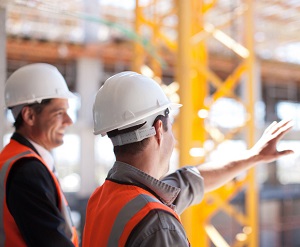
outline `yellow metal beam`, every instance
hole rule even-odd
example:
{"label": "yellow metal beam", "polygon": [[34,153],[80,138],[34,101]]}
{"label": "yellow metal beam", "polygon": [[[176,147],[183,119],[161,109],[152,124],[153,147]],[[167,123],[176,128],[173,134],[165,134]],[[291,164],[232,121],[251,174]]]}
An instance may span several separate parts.
{"label": "yellow metal beam", "polygon": [[[172,52],[177,52],[177,58],[175,75],[180,87],[179,91],[181,102],[184,106],[180,111],[178,133],[180,157],[180,165],[195,165],[205,161],[203,157],[191,157],[190,150],[195,147],[204,149],[205,142],[209,139],[213,141],[215,146],[233,137],[247,128],[247,146],[253,146],[255,136],[254,115],[254,97],[253,82],[254,62],[253,39],[252,0],[247,0],[246,4],[237,8],[236,15],[245,16],[245,44],[241,44],[221,30],[222,25],[217,27],[204,21],[206,14],[216,5],[218,1],[180,0],[164,0],[173,4],[170,10],[164,13],[158,7],[159,2],[163,1],[152,0],[147,6],[141,7],[138,0],[136,0],[136,32],[142,36],[143,25],[151,30],[150,41],[152,46],[156,48],[156,52],[160,53],[166,47]],[[258,233],[257,228],[257,189],[255,183],[255,175],[253,169],[241,180],[236,180],[206,195],[203,202],[199,205],[193,206],[182,215],[183,222],[192,246],[210,246],[210,240],[217,246],[257,246]],[[244,125],[231,130],[226,133],[214,126],[210,126],[203,117],[198,117],[198,112],[202,110],[209,110],[217,100],[223,97],[229,97],[244,105],[248,116],[247,121]],[[224,80],[210,69],[208,63],[208,53],[205,42],[207,38],[214,38],[240,57],[235,63],[239,62],[234,71]],[[238,222],[245,231],[236,233],[236,238],[227,243],[214,226],[210,223],[212,218],[220,209]],[[160,76],[162,70],[157,60],[148,57],[137,43],[135,50],[135,60],[133,64],[134,69],[139,71],[143,64],[147,64],[152,70],[156,76]],[[178,14],[177,41],[172,39],[164,31],[164,20],[168,14],[173,15],[176,9]],[[243,189],[246,191],[246,213],[239,212],[229,201]],[[244,82],[248,98],[243,98],[235,92],[237,85]],[[233,20],[227,20],[223,26],[231,25]],[[210,94],[209,87],[214,87],[214,93]],[[211,151],[204,151],[207,155]]]}
{"label": "yellow metal beam", "polygon": [[[176,1],[178,12],[178,45],[176,78],[180,85],[180,97],[181,101],[184,106],[181,110],[179,118],[179,140],[180,138],[179,145],[180,155],[179,164],[193,164],[193,160],[190,154],[190,150],[193,144],[192,140],[195,138],[193,129],[197,127],[195,122],[197,114],[194,104],[196,102],[194,98],[200,92],[199,87],[195,88],[198,82],[196,80],[198,74],[195,70],[191,70],[192,62],[195,57],[190,45],[191,40],[190,39],[192,32],[192,22],[190,16],[192,12],[192,0],[184,1],[178,0]],[[199,205],[198,205],[186,210],[182,217],[183,223],[188,234],[189,239],[192,244],[202,242],[206,246],[208,240],[205,234],[204,228],[199,228],[198,224],[200,220],[198,217]],[[205,95],[205,92],[201,93]],[[195,231],[196,228],[199,231]]]}
{"label": "yellow metal beam", "polygon": [[[203,10],[200,1],[186,1],[185,5],[191,4],[191,13],[184,12],[181,5],[178,5],[179,15],[179,22],[178,35],[179,39],[178,54],[181,54],[181,48],[186,55],[192,53],[191,60],[187,60],[188,64],[192,65],[191,70],[191,86],[192,94],[182,94],[181,101],[185,103],[189,99],[193,100],[191,105],[196,107],[185,116],[180,122],[180,128],[191,128],[193,132],[190,141],[187,140],[185,134],[181,130],[180,143],[184,137],[183,145],[190,148],[196,139],[203,145],[207,137],[206,133],[207,129],[211,135],[218,142],[222,142],[242,130],[242,126],[226,134],[224,134],[209,126],[205,126],[203,122],[195,120],[195,113],[201,109],[209,109],[219,98],[226,97],[231,97],[244,104],[248,114],[250,117],[245,125],[250,134],[247,140],[248,146],[252,145],[255,137],[254,132],[254,92],[252,87],[254,81],[253,74],[254,54],[250,40],[253,36],[253,30],[247,26],[254,24],[250,21],[251,9],[249,6],[253,4],[247,1],[248,9],[243,8],[243,12],[248,18],[245,20],[247,33],[245,33],[246,44],[240,44],[220,30],[216,29],[213,25],[203,22],[204,15],[209,11],[206,4]],[[207,195],[203,203],[189,211],[191,215],[187,219],[184,223],[193,246],[210,246],[207,237],[217,246],[222,242],[222,245],[226,246],[216,229],[211,226],[210,221],[216,212],[222,209],[243,226],[250,230],[248,235],[237,233],[237,236],[246,236],[243,244],[250,246],[257,246],[257,190],[255,190],[255,175],[251,170],[244,180],[231,183]],[[202,40],[198,34],[207,32],[209,34],[228,48],[240,56],[242,60],[235,70],[223,81],[208,68],[206,58],[206,48],[204,42],[208,35],[203,35]],[[242,188],[246,188],[246,214],[244,215],[236,210],[229,202]],[[238,84],[244,81],[246,77],[246,81],[247,93],[250,99],[242,99],[235,94],[235,89]],[[180,22],[189,23],[193,26],[190,32],[190,39],[184,41],[189,48],[180,45],[181,40],[180,35],[189,36],[185,31],[190,29],[186,27],[183,31]],[[181,164],[186,164],[190,158],[185,156],[187,151],[180,149]],[[211,96],[207,89],[210,82],[217,89]],[[232,240],[233,245],[239,245],[243,242],[239,240]],[[184,114],[186,109],[182,109],[181,114]],[[178,73],[182,73],[180,65]],[[192,124],[188,127],[188,123],[197,123],[194,125]],[[185,81],[179,81],[181,86]],[[185,84],[183,88],[189,88]],[[210,103],[206,103],[209,97]],[[202,227],[207,230],[204,233]],[[179,60],[185,55],[181,55]],[[216,132],[220,133],[216,137]],[[197,36],[197,42],[194,41]]]}
{"label": "yellow metal beam", "polygon": [[[254,92],[255,82],[254,76],[255,72],[255,62],[254,39],[254,15],[253,0],[248,0],[246,1],[248,8],[245,14],[245,20],[244,20],[247,32],[245,32],[246,47],[249,52],[249,56],[247,59],[247,64],[248,68],[246,73],[247,87],[246,86],[247,94],[246,104],[247,106],[247,111],[251,117],[248,122],[247,130],[247,139],[248,147],[252,147],[255,143],[255,114],[254,110],[255,102],[255,90]],[[258,191],[255,173],[255,168],[252,168],[248,173],[248,188],[246,191],[246,212],[248,216],[249,220],[249,225],[251,228],[249,247],[254,247],[258,246],[259,233],[258,228],[258,198],[257,193]]]}
{"label": "yellow metal beam", "polygon": [[[145,52],[143,48],[140,43],[136,42],[133,43],[133,48],[135,56],[133,60],[132,59],[132,64],[131,66],[132,70],[137,72],[141,72],[141,68],[144,63],[144,57]],[[135,17],[136,15],[135,22],[135,30],[137,34],[141,33],[141,28],[142,24],[140,16],[142,16],[142,11],[144,10],[140,7],[139,0],[136,0]]]}

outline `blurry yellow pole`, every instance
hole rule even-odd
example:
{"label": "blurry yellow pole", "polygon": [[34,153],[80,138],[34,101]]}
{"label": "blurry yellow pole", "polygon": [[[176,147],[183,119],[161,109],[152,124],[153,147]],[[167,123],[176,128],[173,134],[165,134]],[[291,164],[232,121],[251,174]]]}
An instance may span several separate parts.
{"label": "blurry yellow pole", "polygon": [[[254,40],[254,32],[253,25],[254,27],[253,8],[254,4],[252,0],[247,0],[247,4],[248,10],[246,11],[245,18],[246,34],[245,32],[246,42],[246,47],[249,52],[249,56],[247,60],[247,64],[248,68],[246,72],[247,82],[247,88],[246,86],[248,96],[247,100],[248,112],[251,117],[248,123],[247,134],[247,142],[250,149],[255,143],[255,110],[255,98],[254,94],[255,92],[254,88],[255,84],[254,75],[255,72],[254,67],[255,63]],[[249,241],[249,247],[257,247],[258,245],[259,234],[258,227],[258,191],[255,173],[255,167],[248,172],[248,177],[249,185],[246,191],[246,212],[248,216],[249,222],[250,227],[251,225],[251,231]]]}
{"label": "blurry yellow pole", "polygon": [[180,90],[179,90],[181,102],[183,106],[180,111],[179,121],[180,125],[179,137],[180,141],[179,145],[180,155],[180,165],[183,166],[191,162],[191,157],[189,154],[192,136],[191,120],[192,116],[192,96],[191,73],[191,49],[190,45],[191,29],[191,21],[189,17],[190,11],[190,0],[186,1],[177,0],[178,12],[178,55],[177,68],[176,72],[177,80],[180,86]]}
{"label": "blurry yellow pole", "polygon": [[[199,81],[193,82],[194,75],[192,75],[193,57],[191,43],[192,30],[191,28],[193,24],[191,16],[192,8],[192,0],[183,1],[181,0],[176,1],[178,12],[178,35],[177,66],[176,72],[177,80],[180,86],[180,99],[183,106],[180,111],[179,122],[179,141],[180,159],[179,157],[180,166],[188,165],[193,165],[194,160],[190,155],[190,150],[193,144],[193,137],[195,129],[195,119],[194,94],[198,92],[193,92],[197,87],[193,84],[202,83]],[[199,212],[197,205],[188,209],[183,213],[182,218],[183,224],[192,246],[204,246],[203,243],[206,243],[207,238],[203,227],[198,224],[202,221],[198,220]]]}
{"label": "blurry yellow pole", "polygon": [[[248,5],[243,13],[245,20],[243,37],[245,47],[232,39],[228,39],[226,35],[217,27],[212,28],[209,24],[204,22],[204,17],[217,1],[181,0],[173,0],[175,7],[162,17],[158,6],[161,1],[153,0],[146,6],[136,0],[136,19],[135,28],[137,33],[141,35],[144,25],[152,31],[151,43],[157,48],[157,52],[161,51],[160,42],[165,41],[172,52],[177,50],[176,73],[176,79],[180,86],[179,92],[180,100],[183,105],[180,111],[179,119],[178,140],[179,158],[180,166],[201,164],[204,157],[191,157],[190,152],[191,148],[203,148],[207,138],[212,139],[217,146],[222,140],[231,139],[234,135],[230,133],[224,134],[219,130],[210,126],[208,121],[204,127],[204,117],[200,118],[197,114],[200,110],[209,111],[212,103],[223,97],[229,97],[239,100],[235,90],[238,83],[243,81],[247,92],[246,98],[241,99],[246,107],[249,118],[246,126],[248,146],[253,146],[255,138],[254,106],[255,100],[253,87],[254,79],[253,17],[253,4],[252,0],[246,0]],[[183,224],[192,246],[210,246],[211,242],[218,246],[224,247],[226,241],[211,222],[212,217],[221,209],[226,212],[241,225],[242,232],[236,234],[244,238],[237,237],[230,241],[232,246],[247,246],[256,247],[258,243],[257,216],[257,191],[254,170],[251,170],[243,180],[229,183],[215,191],[207,194],[201,204],[189,208],[182,216]],[[240,63],[224,81],[209,68],[205,37],[209,35],[224,44],[229,41],[235,45],[229,49],[239,55],[241,59],[235,61]],[[155,75],[161,75],[161,70],[153,57],[149,60],[141,45],[135,42],[133,69],[140,72],[141,66],[147,61]],[[165,35],[163,21],[168,14],[173,15],[176,9],[178,14],[178,40],[174,42]],[[240,191],[246,187],[245,198],[246,210],[245,215],[230,204],[230,200]],[[210,85],[216,89],[210,96]],[[216,133],[221,134],[222,139],[217,139]],[[241,130],[233,130],[235,134]]]}
{"label": "blurry yellow pole", "polygon": [[191,121],[190,121],[192,114],[192,95],[191,74],[191,49],[189,44],[191,35],[191,25],[189,16],[190,10],[190,0],[186,1],[177,0],[179,19],[178,26],[178,55],[177,68],[176,72],[177,80],[180,86],[180,90],[179,90],[181,102],[183,106],[180,111],[179,121],[180,123],[180,129],[179,136],[180,142],[179,146],[180,154],[180,165],[183,166],[191,162],[191,158],[189,154],[192,136]]}
{"label": "blurry yellow pole", "polygon": [[[144,50],[140,43],[138,42],[133,42],[134,58],[132,61],[132,65],[131,66],[132,70],[140,73],[141,67],[144,63],[143,58]],[[140,33],[141,23],[141,11],[142,11],[139,5],[139,0],[136,0],[135,17],[135,29],[136,33]]]}

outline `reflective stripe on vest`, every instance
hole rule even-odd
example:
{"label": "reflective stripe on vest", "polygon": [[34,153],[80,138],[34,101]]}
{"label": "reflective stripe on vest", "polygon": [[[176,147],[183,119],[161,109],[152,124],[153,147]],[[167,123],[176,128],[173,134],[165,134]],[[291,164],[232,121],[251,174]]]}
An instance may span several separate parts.
{"label": "reflective stripe on vest", "polygon": [[125,205],[119,213],[115,221],[109,237],[108,244],[109,247],[118,246],[119,239],[120,239],[124,229],[126,225],[134,215],[138,213],[148,202],[156,202],[161,203],[160,201],[152,196],[147,195],[143,194],[140,194]]}
{"label": "reflective stripe on vest", "polygon": [[19,154],[11,158],[5,162],[1,170],[0,171],[0,212],[0,246],[4,246],[5,241],[4,224],[4,203],[7,203],[3,200],[5,200],[6,180],[6,176],[8,168],[10,164],[15,162],[18,159],[23,156],[31,153],[30,151],[26,151],[24,152]]}
{"label": "reflective stripe on vest", "polygon": [[[59,182],[53,173],[49,170],[48,166],[44,163],[43,159],[26,146],[23,145],[14,140],[10,140],[12,141],[5,147],[0,155],[0,221],[0,246],[14,246],[12,247],[26,246],[26,245],[14,221],[12,216],[9,211],[6,204],[6,181],[10,170],[14,163],[19,159],[25,157],[32,157],[36,158],[46,167],[53,179],[55,184],[58,195],[59,203],[59,208],[66,223],[64,231],[67,237],[68,236],[75,246],[79,246],[78,241],[77,233],[75,228],[72,222],[69,208],[66,200],[60,188]],[[16,244],[8,243],[6,234],[12,234],[16,236],[9,236],[9,238],[14,240]]]}

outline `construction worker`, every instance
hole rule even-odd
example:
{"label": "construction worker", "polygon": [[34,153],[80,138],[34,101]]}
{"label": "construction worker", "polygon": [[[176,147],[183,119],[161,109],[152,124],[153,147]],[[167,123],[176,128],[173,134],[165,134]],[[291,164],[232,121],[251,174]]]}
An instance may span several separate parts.
{"label": "construction worker", "polygon": [[68,105],[68,99],[76,96],[69,90],[63,77],[53,65],[38,63],[25,66],[15,71],[8,79],[5,88],[5,101],[7,108],[11,110],[15,120],[14,124],[15,130],[8,145],[4,147],[0,155],[0,246],[9,247],[37,246],[42,247],[57,247],[78,246],[77,234],[71,220],[69,208],[54,172],[54,161],[50,152],[54,148],[62,145],[66,127],[72,124],[72,121],[67,113]]}
{"label": "construction worker", "polygon": [[172,126],[169,116],[171,111],[182,106],[170,102],[160,87],[154,80],[134,72],[123,72],[111,77],[107,80],[97,93],[93,108],[94,126],[94,134],[108,135],[113,144],[116,160],[103,185],[96,189],[89,200],[86,212],[86,220],[83,238],[83,247],[106,246],[112,247],[119,246],[173,246],[190,246],[179,216],[186,208],[201,201],[204,193],[219,187],[232,179],[240,173],[252,167],[261,162],[270,162],[282,156],[292,153],[292,150],[276,151],[276,144],[285,133],[292,127],[292,123],[288,121],[274,122],[264,133],[262,137],[255,146],[246,152],[243,157],[238,158],[225,162],[206,164],[194,167],[190,166],[184,167],[165,177],[168,171],[170,158],[175,142],[172,130]]}

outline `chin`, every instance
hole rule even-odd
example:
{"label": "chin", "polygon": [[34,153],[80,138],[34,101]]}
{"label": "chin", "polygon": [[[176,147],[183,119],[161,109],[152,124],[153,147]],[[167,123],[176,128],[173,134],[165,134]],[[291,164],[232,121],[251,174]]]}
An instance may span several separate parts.
{"label": "chin", "polygon": [[59,147],[60,146],[64,143],[62,139],[61,141],[57,142],[53,145],[53,148]]}

